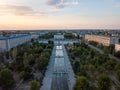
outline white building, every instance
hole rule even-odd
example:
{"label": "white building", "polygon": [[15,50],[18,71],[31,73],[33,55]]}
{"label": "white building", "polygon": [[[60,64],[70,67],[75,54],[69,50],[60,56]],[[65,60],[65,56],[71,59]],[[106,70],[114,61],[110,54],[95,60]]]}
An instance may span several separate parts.
{"label": "white building", "polygon": [[39,35],[37,34],[32,34],[31,37],[33,39],[38,39],[39,37]]}
{"label": "white building", "polygon": [[40,35],[39,34],[38,32],[30,32],[31,36],[31,39],[38,39]]}
{"label": "white building", "polygon": [[5,37],[0,37],[0,52],[12,50],[10,49],[18,45],[22,44],[31,40],[31,35],[29,34],[21,34],[17,35],[13,35]]}
{"label": "white building", "polygon": [[92,35],[86,34],[85,36],[85,40],[89,41],[93,41],[97,42],[106,46],[109,46],[111,44],[118,44],[119,43],[119,39],[120,37],[116,36],[106,36]]}
{"label": "white building", "polygon": [[59,33],[60,34],[54,35],[54,39],[61,40],[65,39],[64,38],[64,36]]}

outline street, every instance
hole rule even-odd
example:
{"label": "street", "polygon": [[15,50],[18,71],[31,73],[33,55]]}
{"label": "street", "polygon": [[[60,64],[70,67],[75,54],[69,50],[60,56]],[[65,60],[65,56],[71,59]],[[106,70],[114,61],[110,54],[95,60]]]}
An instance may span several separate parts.
{"label": "street", "polygon": [[50,60],[49,64],[46,71],[45,76],[43,80],[43,81],[42,85],[43,84],[40,89],[41,90],[72,90],[73,87],[75,82],[75,77],[74,73],[72,69],[72,67],[69,60],[66,50],[64,46],[65,43],[59,42],[56,41],[54,44],[54,46]]}

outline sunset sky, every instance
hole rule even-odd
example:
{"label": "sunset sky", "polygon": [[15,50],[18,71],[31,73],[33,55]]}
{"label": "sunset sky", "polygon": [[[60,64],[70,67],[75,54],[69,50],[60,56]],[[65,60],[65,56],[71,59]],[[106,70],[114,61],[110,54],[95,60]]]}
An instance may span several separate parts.
{"label": "sunset sky", "polygon": [[4,29],[8,30],[9,29],[15,30],[18,29],[105,29],[120,29],[120,0],[0,0],[0,30]]}

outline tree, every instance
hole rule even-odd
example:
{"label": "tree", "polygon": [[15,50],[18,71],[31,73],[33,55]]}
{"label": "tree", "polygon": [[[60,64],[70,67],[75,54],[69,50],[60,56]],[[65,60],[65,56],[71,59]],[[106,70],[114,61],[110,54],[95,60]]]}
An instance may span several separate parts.
{"label": "tree", "polygon": [[23,71],[21,73],[20,71],[19,78],[22,79],[27,80],[31,78],[32,76],[33,75],[29,72]]}
{"label": "tree", "polygon": [[65,33],[64,36],[65,38],[70,39],[75,39],[75,35],[74,35],[71,33]]}
{"label": "tree", "polygon": [[115,52],[115,56],[119,58],[120,58],[120,51],[116,51],[118,52]]}
{"label": "tree", "polygon": [[14,82],[13,75],[11,71],[7,69],[4,69],[0,71],[0,81],[1,85],[5,88],[13,86]]}
{"label": "tree", "polygon": [[108,60],[105,64],[106,69],[109,70],[113,70],[115,68],[116,62],[115,60]]}
{"label": "tree", "polygon": [[30,65],[34,64],[34,58],[33,54],[29,54],[28,57],[28,62]]}
{"label": "tree", "polygon": [[30,83],[30,90],[39,90],[40,88],[40,82],[39,82],[36,80],[32,80]]}
{"label": "tree", "polygon": [[108,49],[110,54],[114,54],[115,49],[115,45],[111,44],[112,45],[109,45]]}
{"label": "tree", "polygon": [[105,74],[101,74],[98,79],[98,86],[100,90],[109,90],[110,88],[110,80],[109,76]]}
{"label": "tree", "polygon": [[24,65],[28,64],[28,59],[27,52],[24,52],[23,57],[23,61]]}
{"label": "tree", "polygon": [[0,52],[0,64],[1,64],[3,60],[3,56]]}
{"label": "tree", "polygon": [[12,56],[14,61],[16,62],[17,51],[17,47],[14,47],[12,51]]}
{"label": "tree", "polygon": [[74,71],[76,74],[79,70],[80,62],[79,61],[75,61],[74,65],[73,66]]}
{"label": "tree", "polygon": [[82,76],[78,77],[77,76],[76,82],[74,88],[74,90],[88,90],[89,88],[89,84],[86,77]]}
{"label": "tree", "polygon": [[118,70],[120,70],[120,63],[118,62],[115,67],[116,72]]}
{"label": "tree", "polygon": [[117,70],[116,73],[118,79],[120,82],[120,70]]}

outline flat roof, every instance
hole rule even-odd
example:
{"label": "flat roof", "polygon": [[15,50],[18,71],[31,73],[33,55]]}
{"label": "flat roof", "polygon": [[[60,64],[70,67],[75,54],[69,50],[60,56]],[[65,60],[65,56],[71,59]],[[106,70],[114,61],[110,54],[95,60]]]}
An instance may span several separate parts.
{"label": "flat roof", "polygon": [[0,40],[5,40],[10,39],[23,37],[28,36],[30,36],[30,34],[19,34],[17,35],[12,35],[4,37],[0,37]]}
{"label": "flat roof", "polygon": [[108,37],[109,38],[116,37],[120,37],[119,35],[117,36],[110,36],[102,35],[90,34],[84,34],[87,35],[91,35],[103,37]]}

